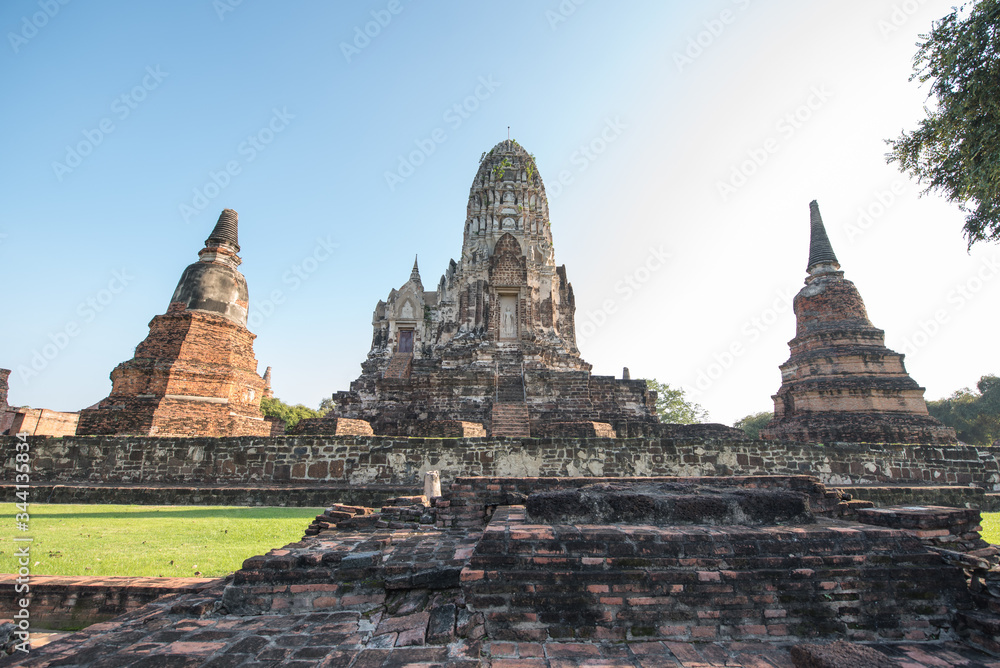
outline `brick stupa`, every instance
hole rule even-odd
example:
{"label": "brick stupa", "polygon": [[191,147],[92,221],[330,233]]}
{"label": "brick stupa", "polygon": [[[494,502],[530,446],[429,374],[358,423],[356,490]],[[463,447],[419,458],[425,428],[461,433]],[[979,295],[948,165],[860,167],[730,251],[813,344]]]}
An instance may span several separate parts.
{"label": "brick stupa", "polygon": [[864,303],[855,285],[844,277],[825,230],[817,202],[810,202],[811,241],[805,286],[795,297],[793,306],[796,317],[796,336],[790,343],[791,357],[781,366],[782,384],[774,399],[774,418],[761,432],[762,438],[809,442],[910,443],[952,443],[956,441],[955,432],[929,415],[923,395],[925,391],[905,371],[902,355],[884,347],[884,330],[876,329],[869,320]]}
{"label": "brick stupa", "polygon": [[269,435],[270,428],[261,415],[260,402],[266,383],[256,372],[257,364],[253,350],[254,335],[247,328],[248,292],[245,277],[236,269],[240,265],[237,212],[225,209],[199,255],[199,261],[185,268],[165,314],[152,318],[149,336],[137,346],[134,358],[119,365],[111,372],[112,393],[95,407],[81,411],[77,434],[132,434],[156,436],[220,436]]}
{"label": "brick stupa", "polygon": [[644,381],[591,375],[591,365],[582,359],[576,342],[574,294],[564,266],[556,266],[545,189],[532,157],[515,141],[505,140],[483,155],[470,190],[460,263],[452,260],[434,290],[425,290],[416,261],[406,282],[376,306],[373,318],[373,342],[361,375],[348,391],[336,394],[337,416],[369,421],[377,434],[423,436],[593,436],[630,435],[648,432],[657,422],[654,412],[655,394],[648,391]]}

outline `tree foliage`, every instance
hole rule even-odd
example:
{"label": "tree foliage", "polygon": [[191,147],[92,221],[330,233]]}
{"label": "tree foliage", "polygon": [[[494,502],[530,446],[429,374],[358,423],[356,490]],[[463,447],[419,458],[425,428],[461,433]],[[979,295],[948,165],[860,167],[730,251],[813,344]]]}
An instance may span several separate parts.
{"label": "tree foliage", "polygon": [[969,246],[978,241],[1000,240],[1000,96],[996,90],[1000,81],[1000,0],[976,0],[957,8],[933,25],[930,33],[922,35],[914,59],[912,79],[931,83],[928,97],[933,99],[917,129],[887,142],[893,148],[887,155],[887,162],[898,162],[900,169],[926,184],[925,193],[936,191],[958,205],[966,215],[964,230]]}
{"label": "tree foliage", "polygon": [[291,427],[298,423],[301,419],[322,417],[327,412],[324,410],[314,410],[302,404],[298,404],[293,406],[286,404],[277,398],[269,398],[265,397],[261,399],[261,408],[262,412],[265,417],[275,417],[284,420],[286,424],[286,429]]}
{"label": "tree foliage", "polygon": [[774,418],[773,412],[765,412],[767,411],[750,414],[736,421],[733,426],[744,431],[750,439],[756,440],[760,438],[759,434],[761,429]]}
{"label": "tree foliage", "polygon": [[989,445],[1000,439],[1000,378],[994,375],[985,375],[977,384],[977,392],[967,388],[956,391],[950,398],[927,402],[929,413],[948,426],[955,428],[959,440],[972,445]]}
{"label": "tree foliage", "polygon": [[646,380],[648,389],[657,391],[656,412],[661,423],[680,424],[691,424],[704,422],[708,417],[708,412],[698,404],[687,400],[683,389],[672,388],[666,383],[660,383],[654,379]]}

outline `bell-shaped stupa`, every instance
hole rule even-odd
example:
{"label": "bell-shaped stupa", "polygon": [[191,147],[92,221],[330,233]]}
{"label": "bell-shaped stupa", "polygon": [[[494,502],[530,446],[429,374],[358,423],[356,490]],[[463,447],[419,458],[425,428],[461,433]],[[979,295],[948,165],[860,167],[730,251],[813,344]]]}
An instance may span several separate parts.
{"label": "bell-shaped stupa", "polygon": [[261,415],[260,400],[265,391],[265,380],[256,374],[257,363],[253,350],[254,335],[247,328],[248,292],[245,277],[236,269],[240,265],[236,211],[225,209],[199,255],[199,260],[185,269],[165,314],[152,318],[148,337],[136,347],[134,358],[118,365],[111,373],[112,393],[93,408],[82,410],[76,434],[132,434],[156,436],[222,436],[269,435],[270,428]]}
{"label": "bell-shaped stupa", "polygon": [[796,337],[789,343],[791,356],[781,367],[782,385],[774,397],[774,418],[761,432],[762,438],[808,442],[941,443],[956,442],[955,431],[928,415],[923,389],[905,371],[902,355],[884,347],[884,332],[870,323],[864,303],[855,285],[845,278],[826,232],[817,202],[810,202],[810,249],[805,286],[795,297],[793,307],[796,317]]}

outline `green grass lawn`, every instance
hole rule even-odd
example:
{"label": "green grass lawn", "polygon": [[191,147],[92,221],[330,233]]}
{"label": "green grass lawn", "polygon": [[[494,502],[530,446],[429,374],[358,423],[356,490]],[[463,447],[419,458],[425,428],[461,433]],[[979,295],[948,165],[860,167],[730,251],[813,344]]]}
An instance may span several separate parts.
{"label": "green grass lawn", "polygon": [[1000,544],[1000,513],[981,513],[982,538],[986,541],[995,545]]}
{"label": "green grass lawn", "polygon": [[222,576],[240,568],[246,558],[301,539],[310,521],[324,509],[319,508],[87,505],[33,504],[29,506],[30,532],[16,532],[12,515],[4,514],[0,531],[0,572],[12,573],[17,571],[13,539],[15,535],[33,537],[30,547],[32,575],[198,577]]}

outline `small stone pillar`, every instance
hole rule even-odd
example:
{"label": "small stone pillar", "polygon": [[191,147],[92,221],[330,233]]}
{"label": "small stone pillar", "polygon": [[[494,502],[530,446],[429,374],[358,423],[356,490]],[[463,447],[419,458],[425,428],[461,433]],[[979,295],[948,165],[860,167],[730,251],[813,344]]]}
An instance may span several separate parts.
{"label": "small stone pillar", "polygon": [[433,498],[442,496],[440,477],[439,471],[429,471],[425,473],[424,480],[424,495],[429,500]]}

